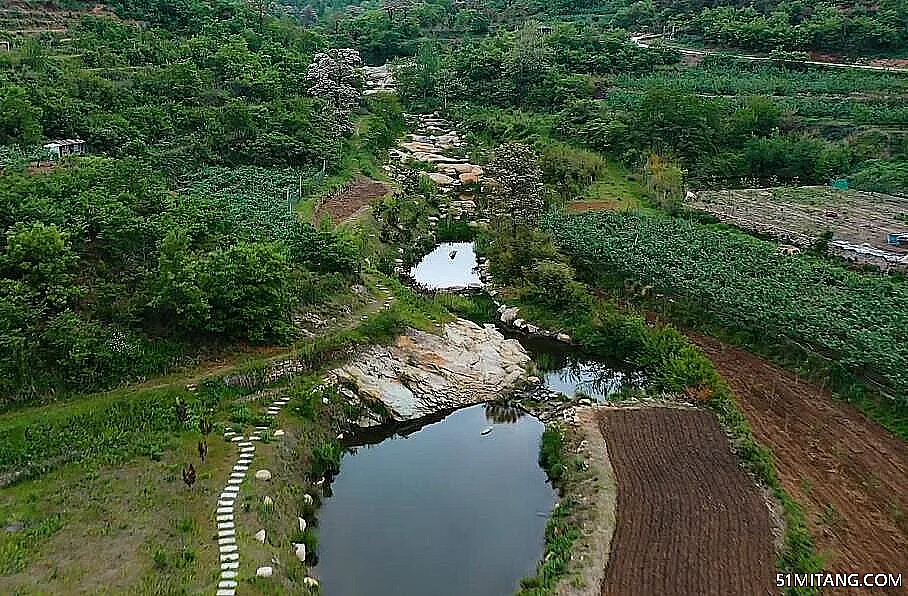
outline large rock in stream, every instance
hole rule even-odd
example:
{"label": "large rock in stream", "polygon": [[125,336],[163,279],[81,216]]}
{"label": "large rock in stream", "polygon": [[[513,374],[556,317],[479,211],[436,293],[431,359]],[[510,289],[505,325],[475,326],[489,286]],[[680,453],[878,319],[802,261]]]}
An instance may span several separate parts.
{"label": "large rock in stream", "polygon": [[492,325],[480,326],[468,320],[459,319],[445,325],[440,335],[410,329],[390,346],[374,346],[360,352],[352,362],[331,372],[335,380],[354,385],[361,396],[382,401],[390,410],[395,420],[407,420],[423,417],[446,409],[467,406],[498,397],[512,389],[526,374],[526,365],[531,360],[518,341],[506,338]]}

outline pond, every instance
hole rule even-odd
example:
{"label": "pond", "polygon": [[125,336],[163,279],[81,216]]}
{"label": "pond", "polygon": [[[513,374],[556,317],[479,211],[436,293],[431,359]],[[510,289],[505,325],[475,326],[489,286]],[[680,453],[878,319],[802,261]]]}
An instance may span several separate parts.
{"label": "pond", "polygon": [[511,408],[493,405],[479,405],[460,410],[405,437],[395,436],[370,446],[362,446],[343,458],[340,474],[335,477],[319,517],[318,565],[313,569],[326,596],[496,596],[515,593],[522,578],[533,575],[544,550],[544,528],[557,496],[537,462],[542,423]]}
{"label": "pond", "polygon": [[410,277],[419,285],[428,289],[439,290],[458,288],[478,288],[483,285],[476,270],[477,263],[473,242],[447,242],[440,244],[431,252],[424,256],[420,262],[410,270]]}
{"label": "pond", "polygon": [[598,402],[603,402],[622,391],[630,389],[643,388],[646,380],[640,372],[631,370],[621,364],[588,357],[578,350],[562,343],[549,339],[520,337],[519,341],[531,356],[545,385],[570,397],[587,396]]}

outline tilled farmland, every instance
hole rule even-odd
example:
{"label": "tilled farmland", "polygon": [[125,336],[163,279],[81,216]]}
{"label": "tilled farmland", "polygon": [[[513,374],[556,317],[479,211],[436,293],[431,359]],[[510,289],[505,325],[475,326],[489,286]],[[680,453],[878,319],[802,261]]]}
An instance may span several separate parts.
{"label": "tilled farmland", "polygon": [[769,509],[757,487],[738,464],[716,419],[706,411],[672,408],[652,407],[603,409],[599,420],[618,483],[617,526],[601,592],[602,596],[684,595],[749,596],[774,593],[774,556]]}

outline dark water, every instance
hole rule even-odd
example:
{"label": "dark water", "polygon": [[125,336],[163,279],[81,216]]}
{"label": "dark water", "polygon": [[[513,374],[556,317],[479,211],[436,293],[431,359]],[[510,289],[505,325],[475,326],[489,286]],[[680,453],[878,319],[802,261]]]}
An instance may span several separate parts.
{"label": "dark water", "polygon": [[531,356],[546,386],[571,397],[584,395],[601,402],[624,390],[643,387],[645,379],[640,373],[630,370],[620,363],[606,362],[588,357],[581,352],[554,340],[520,338],[520,342]]}
{"label": "dark water", "polygon": [[[515,410],[498,406],[474,406],[457,412],[406,437],[387,440],[344,457],[341,471],[332,484],[332,495],[320,510],[318,564],[314,570],[326,596],[501,596],[515,593],[522,578],[533,574],[544,549],[544,528],[556,496],[536,461],[543,424],[528,416],[519,416]],[[492,432],[482,436],[481,431],[492,425]]]}
{"label": "dark water", "polygon": [[480,287],[482,284],[476,271],[477,262],[473,242],[447,242],[439,245],[422,259],[410,272],[410,276],[421,286],[431,289],[445,289],[459,287]]}

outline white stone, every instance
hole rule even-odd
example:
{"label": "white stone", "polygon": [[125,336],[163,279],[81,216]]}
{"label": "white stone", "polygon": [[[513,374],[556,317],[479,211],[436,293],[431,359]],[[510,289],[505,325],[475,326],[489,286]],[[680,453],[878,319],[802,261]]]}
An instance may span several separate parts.
{"label": "white stone", "polygon": [[298,524],[299,530],[300,532],[304,532],[306,530],[307,524],[306,520],[302,517],[298,517]]}
{"label": "white stone", "polygon": [[233,570],[223,570],[221,573],[221,578],[224,579],[233,579],[237,578],[238,574],[237,571]]}
{"label": "white stone", "polygon": [[217,515],[222,515],[229,514],[233,512],[233,507],[231,506],[225,506],[223,507],[218,507],[216,511]]}
{"label": "white stone", "polygon": [[273,499],[269,496],[264,496],[263,501],[264,506],[269,507],[273,507],[274,503]]}
{"label": "white stone", "polygon": [[273,436],[277,438],[278,437],[282,437],[285,435],[285,431],[279,429],[274,431]]}
{"label": "white stone", "polygon": [[238,485],[242,484],[243,479],[241,478],[232,478],[228,479],[228,484],[233,485]]}
{"label": "white stone", "polygon": [[231,479],[232,478],[237,478],[241,479],[245,477],[245,473],[243,472],[234,472],[230,474]]}
{"label": "white stone", "polygon": [[238,546],[235,544],[219,544],[219,551],[222,553],[234,553],[238,550]]}
{"label": "white stone", "polygon": [[306,493],[302,496],[304,501],[307,505],[311,505],[315,502],[311,494]]}
{"label": "white stone", "polygon": [[303,580],[303,584],[307,586],[308,587],[318,587],[319,583],[317,579],[310,577],[305,577]]}
{"label": "white stone", "polygon": [[236,543],[236,539],[235,536],[226,536],[218,538],[218,545],[232,545]]}
{"label": "white stone", "polygon": [[229,514],[220,514],[216,516],[216,521],[221,522],[232,522],[234,518],[232,512]]}
{"label": "white stone", "polygon": [[306,555],[306,548],[305,544],[301,543],[297,543],[291,545],[298,560],[305,563]]}
{"label": "white stone", "polygon": [[235,570],[239,568],[239,563],[236,561],[227,561],[221,563],[222,573],[227,570]]}
{"label": "white stone", "polygon": [[232,500],[219,500],[218,502],[218,506],[221,507],[233,507],[234,505],[234,501]]}
{"label": "white stone", "polygon": [[223,580],[225,581],[220,581],[218,584],[218,588],[225,589],[235,588],[237,587],[237,583],[236,581],[228,580]]}
{"label": "white stone", "polygon": [[266,539],[266,532],[264,529],[260,529],[254,536],[254,538],[258,541],[262,543],[265,543]]}
{"label": "white stone", "polygon": [[231,492],[235,493],[239,491],[239,486],[233,485],[229,485],[231,486],[226,486],[224,490],[228,492]]}
{"label": "white stone", "polygon": [[259,577],[268,578],[272,577],[273,573],[273,568],[269,566],[264,566],[258,568],[256,572],[256,576]]}
{"label": "white stone", "polygon": [[237,435],[232,438],[231,441],[235,442],[239,442],[244,440],[244,437],[241,435]]}
{"label": "white stone", "polygon": [[235,525],[233,521],[224,521],[216,523],[219,530],[235,530]]}
{"label": "white stone", "polygon": [[239,554],[236,552],[220,552],[220,559],[223,563],[223,561],[239,561]]}
{"label": "white stone", "polygon": [[235,529],[231,528],[229,529],[222,529],[218,531],[218,534],[219,538],[227,537],[231,536],[235,536]]}
{"label": "white stone", "polygon": [[238,446],[243,447],[248,447],[254,445],[250,442],[248,441],[238,442]]}
{"label": "white stone", "polygon": [[235,596],[236,592],[235,593],[235,589],[228,589],[224,588],[226,589],[218,589],[216,592],[216,596]]}
{"label": "white stone", "polygon": [[255,479],[261,481],[269,481],[272,477],[272,473],[268,470],[263,469],[255,472]]}

